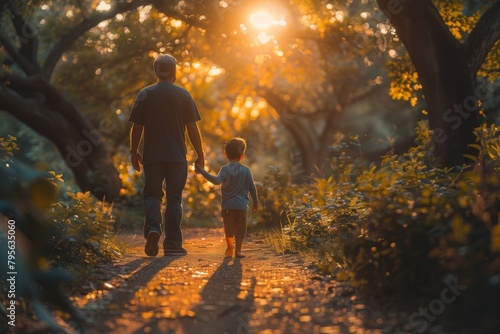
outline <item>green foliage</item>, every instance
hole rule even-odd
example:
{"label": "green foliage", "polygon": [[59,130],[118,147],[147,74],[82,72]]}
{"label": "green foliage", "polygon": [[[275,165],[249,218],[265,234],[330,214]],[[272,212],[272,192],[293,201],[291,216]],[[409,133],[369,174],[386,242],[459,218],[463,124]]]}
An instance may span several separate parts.
{"label": "green foliage", "polygon": [[[116,244],[113,231],[113,219],[110,206],[104,203],[95,203],[89,193],[68,193],[69,199],[54,204],[57,197],[57,188],[63,181],[61,174],[44,172],[32,168],[15,159],[12,153],[17,147],[16,139],[10,136],[9,139],[0,138],[0,180],[0,221],[5,222],[9,219],[15,226],[15,270],[18,274],[16,278],[16,294],[17,326],[21,331],[26,330],[27,323],[42,321],[47,325],[47,331],[60,332],[61,330],[51,311],[56,308],[69,315],[69,320],[78,326],[83,322],[64,292],[63,286],[73,283],[85,281],[86,277],[78,274],[87,272],[98,263],[110,260],[120,254],[120,250]],[[5,292],[5,273],[9,272],[6,255],[0,259],[0,288]],[[0,250],[7,255],[7,235],[3,228],[0,232]],[[7,306],[6,293],[2,293],[2,304]],[[0,312],[5,312],[4,308],[0,306]]]}
{"label": "green foliage", "polygon": [[[360,160],[354,160],[344,151],[332,160],[332,175],[328,178],[316,178],[309,187],[304,185],[301,190],[301,196],[287,205],[286,212],[290,224],[284,227],[283,231],[289,238],[289,242],[298,250],[302,251],[306,248],[313,249],[316,254],[317,265],[325,272],[338,271],[339,268],[348,268],[345,255],[345,246],[350,244],[359,234],[359,224],[365,218],[369,211],[367,203],[367,195],[353,186],[357,175],[362,168]],[[345,149],[349,149],[348,145],[338,145]],[[374,167],[367,173],[373,173]]]}
{"label": "green foliage", "polygon": [[[479,159],[483,164],[487,164],[489,165],[493,164],[497,165],[500,160],[500,128],[494,124],[492,124],[488,127],[485,123],[483,126],[475,129],[475,134],[477,138],[478,144],[470,145],[474,147],[480,152]],[[470,157],[474,161],[478,160],[476,157]]]}
{"label": "green foliage", "polygon": [[[51,332],[59,332],[60,328],[50,311],[48,305],[59,309],[67,314],[76,325],[81,324],[82,321],[62,289],[62,285],[70,282],[70,278],[67,273],[49,266],[47,260],[50,250],[47,243],[49,236],[55,233],[54,226],[46,220],[41,209],[45,202],[39,202],[40,194],[46,191],[49,196],[54,188],[53,183],[57,176],[35,170],[12,158],[12,150],[8,149],[0,151],[0,181],[0,221],[6,225],[9,219],[11,228],[15,233],[0,229],[0,250],[2,254],[14,256],[14,258],[4,256],[0,258],[0,287],[2,291],[0,312],[6,319],[6,306],[7,299],[6,272],[17,271],[15,296],[16,304],[16,328],[24,330],[22,321],[23,317],[36,318],[45,323]],[[15,138],[11,137],[7,140],[0,140],[2,143],[11,142],[6,146],[11,148],[16,147]],[[16,264],[8,263],[7,258]],[[11,243],[15,236],[15,245]],[[0,330],[5,330],[2,323]]]}
{"label": "green foliage", "polygon": [[[474,1],[453,0],[451,1],[434,1],[437,8],[445,23],[453,36],[459,41],[463,43],[467,38],[483,13],[488,8],[489,4],[485,2],[479,5]],[[407,53],[403,53],[395,59],[388,62],[389,76],[391,78],[390,89],[390,96],[395,100],[399,100],[408,101],[412,107],[415,107],[419,102],[423,100],[422,87],[418,80],[418,75],[412,61]],[[491,83],[499,79],[499,72],[495,69],[500,60],[500,42],[497,42],[492,48],[478,72],[478,77],[487,78]],[[468,15],[463,14],[467,12]]]}
{"label": "green foliage", "polygon": [[[190,172],[183,195],[184,200],[183,204],[184,210],[183,219],[183,223],[186,226],[203,226],[205,227],[222,226],[222,220],[220,212],[220,191],[216,192],[215,190],[221,186],[215,186],[211,183],[205,180],[203,176]],[[218,174],[214,171],[209,172],[213,174]]]}
{"label": "green foliage", "polygon": [[464,9],[466,5],[463,0],[454,0],[452,1],[442,2],[440,1],[435,3],[440,13],[453,36],[460,41],[462,41],[466,39],[481,16],[482,12],[480,9],[485,6],[477,7],[476,11],[470,15],[464,15]]}
{"label": "green foliage", "polygon": [[10,136],[6,139],[7,138],[0,138],[0,162],[4,164],[11,162],[12,162],[11,158],[13,157],[15,151],[19,149],[16,142],[16,137],[12,136]]}
{"label": "green foliage", "polygon": [[59,266],[74,267],[82,266],[87,267],[92,267],[101,262],[106,262],[115,258],[121,254],[121,250],[113,243],[114,229],[113,231],[114,218],[112,215],[112,206],[103,202],[94,203],[94,199],[90,196],[90,192],[83,193],[80,192],[76,193],[68,193],[70,200],[63,202],[61,201],[53,205],[49,214],[50,219],[58,226],[58,235],[54,235],[51,240],[53,248],[49,259]]}
{"label": "green foliage", "polygon": [[259,225],[267,227],[278,228],[282,226],[287,221],[284,212],[287,203],[293,202],[297,196],[301,193],[301,187],[293,184],[292,181],[292,175],[288,173],[282,168],[278,166],[269,166],[266,174],[262,180],[258,185],[258,193],[260,204]]}
{"label": "green foliage", "polygon": [[398,58],[387,63],[387,66],[389,70],[389,76],[391,79],[389,94],[393,100],[398,100],[408,101],[412,107],[415,107],[422,98],[421,92],[422,88],[418,81],[418,75],[414,66],[408,54],[406,53]]}
{"label": "green foliage", "polygon": [[[289,236],[291,243],[298,249],[302,249],[301,245],[315,250],[320,268],[326,272],[332,272],[335,268],[346,267],[343,245],[351,242],[359,230],[359,219],[363,218],[365,211],[362,204],[358,203],[359,197],[354,193],[343,193],[348,190],[333,184],[333,178],[326,180],[317,180],[316,186],[321,189],[316,189],[305,195],[302,201],[297,201],[288,207],[287,212],[291,225],[284,227],[283,232]],[[324,193],[326,187],[331,189]]]}
{"label": "green foliage", "polygon": [[430,135],[425,123],[420,123],[417,129],[419,144],[402,156],[386,156],[379,165],[364,166],[357,160],[342,164],[337,161],[338,168],[333,176],[326,179],[317,179],[310,189],[288,206],[287,215],[290,223],[281,230],[294,249],[314,249],[319,267],[328,273],[336,273],[338,281],[348,279],[354,284],[373,294],[396,292],[403,294],[418,294],[442,289],[443,276],[452,273],[469,282],[475,282],[480,275],[492,275],[500,271],[500,267],[491,258],[500,255],[500,230],[498,223],[500,180],[498,176],[498,150],[499,132],[497,126],[477,128],[479,146],[487,157],[479,174],[466,166],[449,169],[436,168],[432,157],[428,154],[431,143]]}

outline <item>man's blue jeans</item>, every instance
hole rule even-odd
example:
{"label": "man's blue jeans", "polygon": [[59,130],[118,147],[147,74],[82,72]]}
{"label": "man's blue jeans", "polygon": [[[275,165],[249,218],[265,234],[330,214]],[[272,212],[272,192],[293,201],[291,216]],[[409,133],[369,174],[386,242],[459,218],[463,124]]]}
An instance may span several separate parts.
{"label": "man's blue jeans", "polygon": [[161,203],[164,195],[163,186],[165,180],[166,200],[166,206],[164,227],[165,235],[165,239],[162,246],[167,249],[180,249],[182,246],[182,233],[180,227],[182,215],[182,194],[187,178],[188,167],[186,162],[181,163],[171,162],[158,162],[144,165],[145,185],[143,191],[144,204],[145,210],[144,237],[147,238],[148,233],[155,230],[161,234],[162,219],[161,210]]}

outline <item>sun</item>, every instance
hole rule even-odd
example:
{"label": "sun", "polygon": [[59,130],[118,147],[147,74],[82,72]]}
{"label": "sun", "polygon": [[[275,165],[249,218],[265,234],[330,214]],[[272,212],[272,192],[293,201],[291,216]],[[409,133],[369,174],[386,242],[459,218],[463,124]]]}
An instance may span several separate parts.
{"label": "sun", "polygon": [[275,18],[268,12],[264,10],[260,10],[250,15],[250,21],[256,28],[260,30],[264,30],[267,29],[273,25],[276,25],[277,22]]}

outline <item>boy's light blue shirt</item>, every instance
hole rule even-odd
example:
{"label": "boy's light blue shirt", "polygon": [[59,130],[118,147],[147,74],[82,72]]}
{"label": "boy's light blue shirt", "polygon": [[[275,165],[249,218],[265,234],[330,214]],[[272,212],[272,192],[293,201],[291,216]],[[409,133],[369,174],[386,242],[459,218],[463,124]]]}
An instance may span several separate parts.
{"label": "boy's light blue shirt", "polygon": [[238,162],[231,162],[226,165],[222,166],[217,176],[211,174],[202,169],[201,174],[209,181],[216,185],[221,184],[222,204],[221,203],[222,210],[248,210],[249,199],[248,194],[250,193],[254,202],[257,202],[256,193],[256,188],[250,168]]}

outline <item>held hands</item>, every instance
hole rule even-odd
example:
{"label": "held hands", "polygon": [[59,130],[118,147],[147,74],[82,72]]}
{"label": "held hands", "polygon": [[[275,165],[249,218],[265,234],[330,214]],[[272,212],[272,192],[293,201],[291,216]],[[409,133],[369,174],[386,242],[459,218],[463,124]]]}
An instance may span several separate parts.
{"label": "held hands", "polygon": [[258,211],[258,207],[259,207],[258,203],[254,202],[252,206],[252,213],[256,213]]}
{"label": "held hands", "polygon": [[204,159],[200,159],[198,158],[195,162],[195,170],[196,174],[200,174],[204,169]]}
{"label": "held hands", "polygon": [[200,165],[195,164],[195,170],[196,174],[200,174],[203,170],[204,169],[199,166]]}
{"label": "held hands", "polygon": [[140,165],[143,163],[142,156],[140,153],[135,153],[131,154],[131,162],[134,169],[138,172],[142,171]]}

